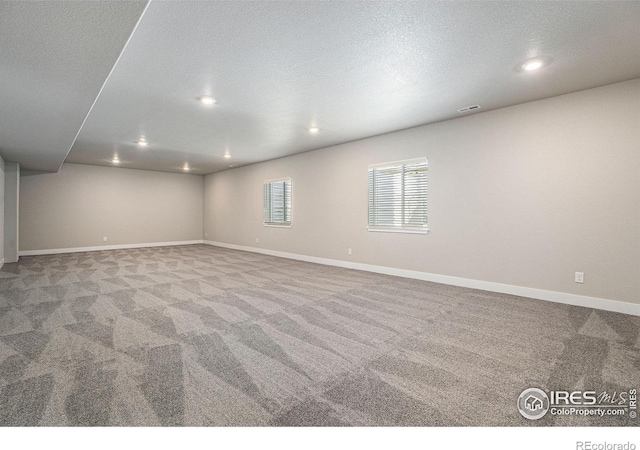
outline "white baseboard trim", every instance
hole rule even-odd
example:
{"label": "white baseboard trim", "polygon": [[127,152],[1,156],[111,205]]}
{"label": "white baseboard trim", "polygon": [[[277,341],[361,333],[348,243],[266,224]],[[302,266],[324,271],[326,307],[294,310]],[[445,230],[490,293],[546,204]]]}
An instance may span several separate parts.
{"label": "white baseboard trim", "polygon": [[68,253],[73,253],[97,251],[140,248],[170,246],[199,244],[203,244],[203,240],[191,240],[187,241],[160,242],[152,243],[126,244],[85,247],[65,248],[53,249],[31,250],[19,251],[19,256],[27,256],[44,255]]}
{"label": "white baseboard trim", "polygon": [[614,300],[579,295],[499,283],[435,274],[424,272],[338,260],[310,256],[226,243],[204,240],[204,244],[226,248],[263,254],[279,257],[333,266],[421,280],[500,293],[508,294],[553,302],[640,316],[640,304],[631,303]]}

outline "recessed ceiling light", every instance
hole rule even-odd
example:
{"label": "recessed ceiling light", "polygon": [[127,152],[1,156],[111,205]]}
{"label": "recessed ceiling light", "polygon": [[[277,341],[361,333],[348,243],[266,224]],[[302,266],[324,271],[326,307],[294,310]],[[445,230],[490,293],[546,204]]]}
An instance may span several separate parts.
{"label": "recessed ceiling light", "polygon": [[309,132],[313,134],[314,134],[318,133],[320,129],[316,126],[313,126],[309,128]]}
{"label": "recessed ceiling light", "polygon": [[200,102],[206,105],[212,105],[217,101],[211,96],[204,96],[200,98]]}
{"label": "recessed ceiling light", "polygon": [[137,141],[134,142],[139,146],[144,147],[148,146],[148,142],[143,138],[142,138]]}
{"label": "recessed ceiling light", "polygon": [[183,168],[184,171],[188,171],[190,170],[189,166],[185,165]]}
{"label": "recessed ceiling light", "polygon": [[231,156],[228,152],[224,154],[224,157],[228,159],[232,157]]}
{"label": "recessed ceiling light", "polygon": [[540,68],[544,65],[544,61],[541,59],[533,59],[531,60],[525,61],[522,65],[522,69],[525,71],[532,71],[536,70]]}
{"label": "recessed ceiling light", "polygon": [[230,164],[229,167],[232,168],[236,167],[236,164]]}
{"label": "recessed ceiling light", "polygon": [[110,161],[115,164],[119,164],[120,162],[119,158],[117,156],[115,157]]}

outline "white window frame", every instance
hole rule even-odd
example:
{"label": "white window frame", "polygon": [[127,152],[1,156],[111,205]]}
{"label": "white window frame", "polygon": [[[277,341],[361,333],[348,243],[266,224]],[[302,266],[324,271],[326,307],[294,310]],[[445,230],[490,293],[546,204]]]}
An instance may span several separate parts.
{"label": "white window frame", "polygon": [[[263,186],[263,226],[268,227],[287,228],[291,228],[292,224],[293,199],[292,196],[292,180],[289,176],[285,178],[272,179],[264,181]],[[288,216],[289,220],[284,222],[271,222],[267,221],[266,212],[266,204],[267,200],[265,196],[266,194],[265,186],[275,183],[280,183],[283,182],[289,182],[289,187],[288,191],[290,196],[289,201]],[[287,217],[287,200],[285,194],[284,200],[285,204],[283,206],[285,213],[285,220]]]}
{"label": "white window frame", "polygon": [[[368,179],[368,222],[367,230],[373,232],[409,233],[414,234],[426,234],[429,232],[428,223],[428,161],[426,157],[405,160],[395,161],[369,165],[367,173]],[[389,168],[396,168],[402,166],[401,190],[400,194],[401,198],[396,200],[400,205],[402,218],[401,216],[400,224],[395,226],[387,224],[377,225],[371,222],[376,220],[372,217],[372,202],[375,202],[375,187],[371,184],[376,181],[372,176],[371,172],[377,170]],[[426,222],[422,225],[411,225],[406,223],[404,217],[406,204],[404,199],[406,194],[404,182],[405,182],[405,166],[415,165],[417,164],[426,165],[426,178],[424,182],[424,187],[425,191],[424,196],[420,201],[424,201],[425,205],[425,218]]]}

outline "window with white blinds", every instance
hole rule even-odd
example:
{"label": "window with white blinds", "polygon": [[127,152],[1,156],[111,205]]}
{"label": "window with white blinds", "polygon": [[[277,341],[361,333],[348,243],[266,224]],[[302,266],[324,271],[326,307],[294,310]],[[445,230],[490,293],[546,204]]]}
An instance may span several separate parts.
{"label": "window with white blinds", "polygon": [[271,180],[264,183],[264,226],[291,226],[292,208],[292,204],[291,200],[292,194],[291,181],[290,177],[285,179]]}
{"label": "window with white blinds", "polygon": [[428,232],[427,199],[427,158],[394,162],[369,166],[368,173],[368,230],[373,231],[394,231],[424,233]]}

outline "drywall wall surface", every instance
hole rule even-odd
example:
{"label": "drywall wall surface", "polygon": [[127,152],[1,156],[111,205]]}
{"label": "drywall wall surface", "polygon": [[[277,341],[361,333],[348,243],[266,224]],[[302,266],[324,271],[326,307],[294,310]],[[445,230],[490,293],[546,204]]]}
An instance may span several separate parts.
{"label": "drywall wall surface", "polygon": [[64,164],[58,173],[27,176],[21,178],[20,195],[20,251],[150,243],[202,240],[202,223],[203,176],[72,164]]}
{"label": "drywall wall surface", "polygon": [[5,263],[14,263],[18,261],[19,224],[19,195],[20,173],[20,165],[16,163],[5,163],[4,198],[4,254]]}
{"label": "drywall wall surface", "polygon": [[4,177],[5,173],[5,161],[0,156],[0,261],[4,262],[4,233],[5,211],[4,195],[5,187]]}
{"label": "drywall wall surface", "polygon": [[[204,196],[204,229],[207,240],[306,255],[602,298],[640,303],[640,79],[491,111],[393,133],[205,176]],[[427,156],[429,163],[429,235],[367,232],[367,165]],[[293,222],[291,228],[270,228],[262,225],[264,180],[291,176],[293,188]],[[585,272],[584,284],[574,283],[574,272]]]}

